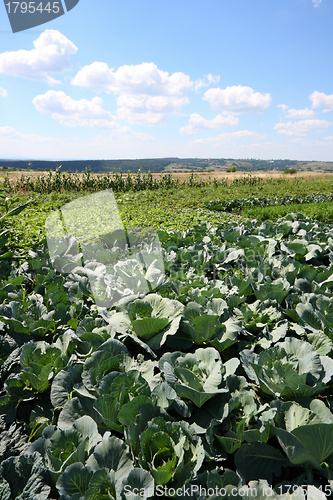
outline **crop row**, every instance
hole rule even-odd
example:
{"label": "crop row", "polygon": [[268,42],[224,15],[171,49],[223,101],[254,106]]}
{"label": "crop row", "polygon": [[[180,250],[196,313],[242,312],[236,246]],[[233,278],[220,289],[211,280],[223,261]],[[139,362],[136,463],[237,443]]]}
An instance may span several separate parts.
{"label": "crop row", "polygon": [[205,205],[208,209],[216,211],[225,211],[227,212],[240,211],[246,208],[259,207],[299,204],[333,202],[333,195],[330,193],[314,193],[311,194],[295,196],[275,197],[274,198],[264,197],[228,199],[217,201],[210,201],[205,203]]}
{"label": "crop row", "polygon": [[5,177],[5,187],[16,192],[21,191],[48,193],[66,191],[98,191],[107,189],[111,189],[115,192],[140,191],[145,190],[168,189],[187,186],[192,187],[206,186],[208,182],[192,174],[186,179],[182,181],[174,177],[170,174],[165,174],[155,178],[150,172],[141,174],[140,169],[136,175],[130,174],[112,173],[93,175],[89,169],[81,174],[68,172],[62,172],[59,167],[56,171],[51,171],[47,174],[42,174],[38,176],[34,176],[23,174],[17,181],[11,181]]}
{"label": "crop row", "polygon": [[130,173],[124,174],[120,172],[109,172],[105,174],[94,174],[88,169],[82,173],[63,171],[58,167],[55,171],[51,171],[47,174],[41,174],[37,176],[33,176],[29,172],[21,175],[19,179],[15,180],[10,180],[8,176],[4,177],[4,187],[10,191],[19,192],[31,192],[46,193],[70,191],[78,192],[85,191],[98,191],[107,189],[111,189],[115,192],[121,192],[177,188],[188,187],[200,187],[212,185],[216,187],[239,186],[253,186],[262,184],[264,181],[259,177],[248,175],[238,179],[233,179],[230,183],[227,178],[217,181],[216,179],[209,178],[206,180],[192,172],[188,177],[182,180],[173,176],[169,173],[158,176],[154,176],[151,172],[143,173],[139,170],[135,175]]}

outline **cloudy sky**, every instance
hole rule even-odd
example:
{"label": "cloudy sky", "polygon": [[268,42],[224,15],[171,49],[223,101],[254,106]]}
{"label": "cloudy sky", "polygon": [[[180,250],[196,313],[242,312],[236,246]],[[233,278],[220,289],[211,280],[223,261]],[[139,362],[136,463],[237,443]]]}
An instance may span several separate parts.
{"label": "cloudy sky", "polygon": [[333,160],[333,1],[329,0],[128,0],[114,2],[110,0],[80,0],[79,4],[65,15],[39,27],[12,34],[3,1],[0,6],[0,158],[49,159],[82,159],[147,158],[172,156],[187,157]]}

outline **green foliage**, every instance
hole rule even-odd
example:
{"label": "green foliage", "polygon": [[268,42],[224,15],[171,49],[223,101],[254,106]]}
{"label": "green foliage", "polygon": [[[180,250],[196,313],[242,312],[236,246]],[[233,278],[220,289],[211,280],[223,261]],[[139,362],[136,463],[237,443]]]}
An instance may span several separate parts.
{"label": "green foliage", "polygon": [[324,203],[292,204],[288,206],[276,206],[252,209],[247,209],[243,211],[243,217],[254,218],[258,220],[277,220],[288,215],[290,213],[301,213],[314,220],[322,222],[331,223],[333,222],[333,202],[322,202]]}
{"label": "green foliage", "polygon": [[211,398],[217,394],[227,392],[225,387],[221,388],[223,378],[226,373],[226,369],[223,365],[219,353],[212,347],[210,348],[199,348],[193,353],[184,354],[178,351],[165,354],[161,359],[159,365],[165,379],[175,390],[179,397],[193,402],[196,406],[200,408]]}
{"label": "green foliage", "polygon": [[8,244],[10,236],[10,232],[8,228],[8,222],[12,217],[16,216],[22,212],[26,208],[30,202],[30,200],[24,203],[20,203],[21,199],[17,197],[15,198],[7,196],[4,189],[0,189],[0,207],[3,207],[1,212],[0,219],[0,260],[5,259],[9,259],[13,257],[13,253],[8,250]]}
{"label": "green foliage", "polygon": [[290,175],[295,174],[297,173],[297,169],[295,168],[291,168],[286,170],[282,173],[285,175]]}
{"label": "green foliage", "polygon": [[[282,500],[298,496],[287,492],[289,484],[297,491],[301,484],[313,498],[329,491],[333,472],[332,353],[333,227],[294,213],[276,222],[239,221],[236,217],[223,225],[197,224],[186,230],[159,231],[166,275],[154,293],[120,302],[108,310],[96,307],[86,276],[72,272],[65,276],[53,270],[46,250],[42,247],[31,252],[26,260],[3,259],[0,287],[0,377],[2,388],[0,396],[0,433],[1,441],[0,498],[125,500],[127,493],[136,489],[138,498],[154,497],[153,487],[180,488],[194,486],[224,488],[223,493],[211,498],[272,498]],[[184,189],[183,208],[196,205],[191,196],[204,188],[200,202],[217,187]],[[136,192],[120,194],[119,199],[139,204]],[[143,191],[142,200],[154,199],[155,193]],[[257,189],[257,186],[243,185],[234,189]]]}
{"label": "green foliage", "polygon": [[[208,181],[200,181],[194,173],[183,185],[167,173],[164,179],[164,188],[160,179],[159,189],[150,189],[147,185],[145,190],[135,191],[133,186],[140,185],[140,189],[145,187],[145,174],[139,174],[137,182],[133,176],[131,191],[120,191],[115,193],[118,208],[125,227],[140,226],[148,226],[156,229],[177,230],[186,230],[207,220],[214,225],[220,225],[241,219],[240,210],[243,218],[264,220],[271,219],[275,220],[292,212],[301,212],[323,222],[333,221],[332,205],[322,201],[332,194],[333,183],[330,178],[313,178],[309,180],[299,178],[295,180],[287,179],[263,179],[249,175],[229,182],[225,180],[219,182],[215,179]],[[89,193],[79,180],[83,191],[72,190],[61,192],[56,190],[43,194],[39,191],[21,195],[22,202],[31,201],[24,211],[17,215],[6,219],[6,228],[10,229],[9,242],[19,254],[26,256],[29,250],[43,243],[45,236],[45,222],[50,213],[77,198]],[[309,195],[314,196],[312,204],[276,206],[267,206],[267,200],[296,199],[303,202]],[[219,199],[222,205],[226,199],[234,206],[233,212],[213,211],[206,206],[213,199]],[[51,173],[53,180],[72,175],[74,185],[76,174],[62,173]],[[93,176],[89,175],[89,182],[94,183]],[[121,184],[119,174],[115,174]],[[255,206],[255,199],[260,200]],[[107,174],[112,179],[113,174]]]}
{"label": "green foliage", "polygon": [[287,338],[285,341],[277,343],[267,351],[263,351],[258,355],[249,350],[244,350],[240,354],[244,369],[249,377],[256,382],[264,393],[277,398],[285,399],[289,399],[309,397],[316,395],[324,391],[326,387],[322,380],[329,381],[333,373],[330,369],[327,374],[314,347],[308,343],[295,338]]}
{"label": "green foliage", "polygon": [[47,175],[43,174],[36,177],[30,175],[22,174],[18,180],[13,182],[7,181],[7,188],[17,191],[44,193],[61,192],[68,192],[97,191],[111,189],[115,192],[139,191],[146,190],[169,189],[188,186],[193,187],[204,186],[210,183],[198,177],[193,172],[188,179],[181,181],[170,174],[165,173],[159,177],[154,177],[150,171],[143,173],[139,169],[135,176],[128,172],[126,176],[120,172],[92,175],[90,168],[84,171],[82,175],[77,173],[62,172],[59,167],[55,172],[51,171]]}
{"label": "green foliage", "polygon": [[255,207],[279,206],[282,205],[284,206],[289,205],[322,204],[326,202],[333,202],[333,196],[331,193],[327,194],[319,193],[314,193],[308,195],[279,197],[271,198],[241,198],[237,199],[206,202],[205,205],[209,209],[217,211],[224,211],[229,212],[238,211]]}

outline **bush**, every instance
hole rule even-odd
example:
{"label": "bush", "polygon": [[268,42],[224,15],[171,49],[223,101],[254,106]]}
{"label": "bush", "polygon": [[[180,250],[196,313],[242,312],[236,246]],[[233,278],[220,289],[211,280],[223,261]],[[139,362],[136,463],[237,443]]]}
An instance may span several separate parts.
{"label": "bush", "polygon": [[295,174],[297,173],[297,169],[293,168],[291,168],[283,172],[284,176],[286,174]]}

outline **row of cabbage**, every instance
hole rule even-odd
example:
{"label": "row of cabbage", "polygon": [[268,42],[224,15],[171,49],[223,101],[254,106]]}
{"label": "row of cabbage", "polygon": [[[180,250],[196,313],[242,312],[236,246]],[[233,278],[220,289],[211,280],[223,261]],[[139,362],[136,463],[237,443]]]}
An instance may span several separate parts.
{"label": "row of cabbage", "polygon": [[82,499],[183,498],[204,499],[227,498],[322,499],[330,496],[333,469],[332,356],[333,227],[316,223],[298,214],[273,223],[248,222],[220,228],[203,225],[186,232],[158,233],[164,249],[166,277],[156,292],[119,304],[108,311],[99,309],[91,296],[88,277],[73,273],[65,277],[53,270],[43,249],[31,253],[29,261],[19,264],[1,258],[0,355],[0,382],[4,387],[0,399],[0,451],[0,499]]}
{"label": "row of cabbage", "polygon": [[231,212],[241,210],[248,208],[270,206],[275,206],[297,204],[320,203],[329,202],[333,202],[333,195],[330,193],[314,193],[305,195],[265,198],[260,197],[242,198],[237,198],[205,202],[205,206],[211,210]]}

